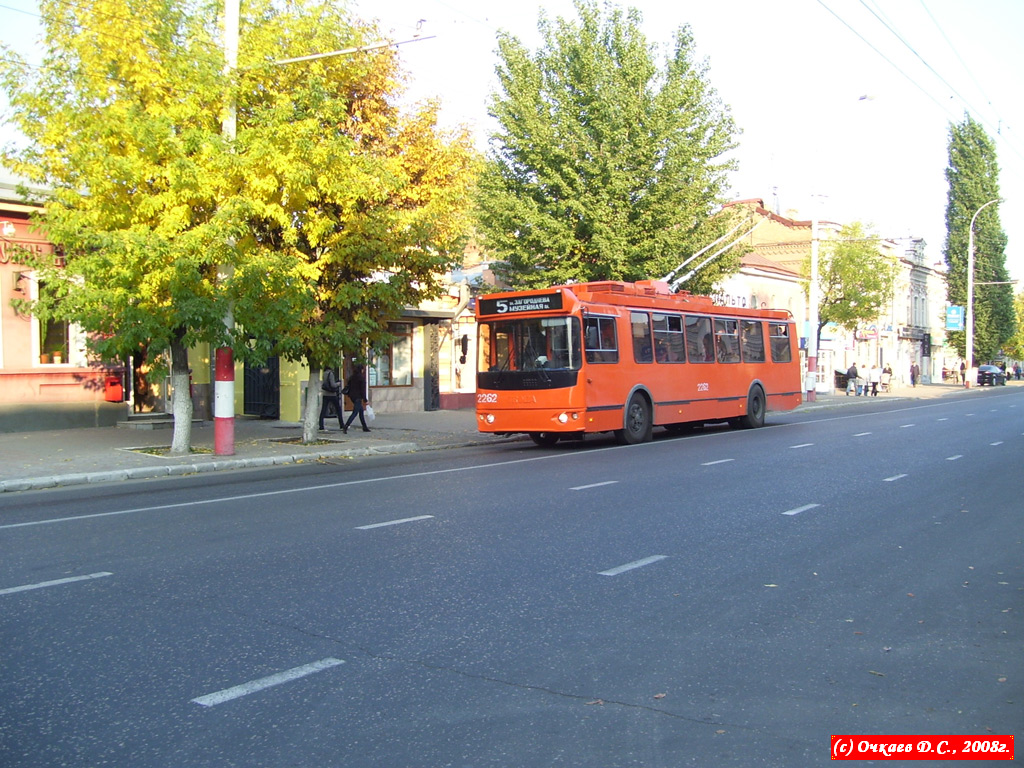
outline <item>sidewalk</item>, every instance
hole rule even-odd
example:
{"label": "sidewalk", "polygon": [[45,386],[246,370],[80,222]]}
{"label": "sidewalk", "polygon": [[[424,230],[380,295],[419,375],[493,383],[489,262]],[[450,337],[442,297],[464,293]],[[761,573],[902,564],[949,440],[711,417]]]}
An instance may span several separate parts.
{"label": "sidewalk", "polygon": [[[212,421],[195,424],[192,431],[192,448],[200,452],[181,457],[149,454],[132,449],[170,446],[172,429],[143,430],[111,427],[0,434],[0,493],[6,492],[179,475],[373,455],[403,453],[522,439],[522,436],[506,438],[477,432],[474,409],[377,415],[370,433],[363,433],[357,425],[344,436],[337,427],[319,434],[322,445],[301,446],[301,424],[241,417],[235,419],[235,455],[217,456],[213,454],[214,430]],[[917,400],[980,392],[977,388],[968,389],[952,384],[932,384],[901,388],[874,398],[847,396],[843,393],[818,394],[815,402],[804,402],[797,411],[846,407],[892,399]]]}
{"label": "sidewalk", "polygon": [[235,417],[234,456],[214,456],[214,429],[212,421],[198,422],[192,428],[192,454],[187,456],[154,455],[133,449],[171,446],[172,428],[149,430],[109,427],[0,434],[0,492],[16,491],[167,476],[364,456],[403,453],[509,440],[477,432],[475,410],[378,414],[369,433],[362,432],[358,422],[344,436],[335,421],[332,428],[318,433],[320,445],[301,445],[302,424],[292,422],[270,421],[247,417]]}

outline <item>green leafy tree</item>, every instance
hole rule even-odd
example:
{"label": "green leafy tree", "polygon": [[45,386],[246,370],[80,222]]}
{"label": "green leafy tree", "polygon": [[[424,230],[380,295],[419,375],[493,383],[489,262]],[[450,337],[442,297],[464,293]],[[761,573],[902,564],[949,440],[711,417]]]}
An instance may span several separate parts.
{"label": "green leafy tree", "polygon": [[[708,82],[706,64],[696,61],[692,34],[686,25],[675,33],[667,60],[660,62],[640,30],[640,12],[613,8],[603,15],[594,2],[576,0],[577,20],[539,18],[542,47],[533,54],[509,34],[499,34],[499,90],[493,95],[491,112],[498,122],[480,184],[480,227],[487,249],[502,261],[494,267],[499,276],[514,287],[525,288],[575,281],[660,278],[676,267],[684,258],[729,229],[731,215],[714,216],[727,189],[726,174],[734,165],[723,156],[734,147],[735,123]],[[713,262],[684,287],[695,292],[709,292],[718,279],[737,268],[735,251]]]}
{"label": "green leafy tree", "polygon": [[10,118],[29,141],[23,148],[6,147],[2,159],[13,171],[51,189],[42,218],[49,238],[64,252],[65,267],[36,262],[43,291],[34,311],[41,316],[77,321],[90,333],[93,353],[109,361],[144,348],[170,349],[175,423],[172,451],[189,451],[191,420],[187,348],[200,341],[225,342],[226,287],[218,278],[217,266],[234,262],[235,254],[226,244],[238,233],[218,205],[227,176],[225,148],[220,137],[219,110],[224,91],[220,73],[224,63],[211,33],[214,19],[188,14],[185,4],[169,0],[91,0],[84,2],[49,0],[40,4],[46,54],[40,69],[27,67],[6,50],[0,76],[11,105]]}
{"label": "green leafy tree", "polygon": [[[860,324],[875,321],[892,300],[894,284],[900,270],[897,261],[881,251],[879,238],[875,235],[867,233],[863,224],[856,222],[840,229],[838,238],[821,241],[819,257],[819,317],[816,331],[819,349],[822,328],[832,322],[852,333]],[[804,264],[803,270],[809,288],[810,258]]]}
{"label": "green leafy tree", "polygon": [[[1005,264],[1006,236],[1001,227],[997,203],[978,210],[989,201],[999,199],[999,171],[994,144],[977,122],[967,115],[962,123],[950,125],[948,151],[950,161],[945,173],[949,186],[946,214],[947,235],[943,255],[948,266],[947,295],[951,304],[963,306],[967,305],[967,270],[971,220],[977,215],[974,225],[975,264],[974,275],[974,347],[969,365],[994,358],[1015,333],[1016,323],[1011,285],[1005,284],[1009,279]],[[966,332],[950,332],[949,337],[965,360]]]}
{"label": "green leafy tree", "polygon": [[1024,360],[1024,323],[1020,323],[1020,318],[1024,318],[1024,291],[1015,295],[1014,300],[1014,313],[1017,320],[1014,334],[1004,346],[1003,349],[1006,355],[1016,360]]}
{"label": "green leafy tree", "polygon": [[[256,335],[261,351],[307,362],[310,369],[304,420],[304,440],[316,440],[320,370],[338,363],[342,353],[362,358],[365,350],[389,342],[388,323],[406,307],[438,295],[440,277],[460,259],[465,235],[469,227],[470,192],[478,159],[467,131],[445,132],[438,127],[435,102],[402,113],[395,107],[403,76],[395,49],[364,48],[380,40],[373,28],[355,26],[336,4],[319,0],[296,0],[286,6],[266,0],[250,5],[251,22],[243,26],[238,89],[238,151],[242,168],[249,236],[240,245],[248,255],[235,277],[247,293],[263,292],[268,300],[236,310],[236,321]],[[301,56],[341,50],[345,54],[289,63],[271,63]]]}

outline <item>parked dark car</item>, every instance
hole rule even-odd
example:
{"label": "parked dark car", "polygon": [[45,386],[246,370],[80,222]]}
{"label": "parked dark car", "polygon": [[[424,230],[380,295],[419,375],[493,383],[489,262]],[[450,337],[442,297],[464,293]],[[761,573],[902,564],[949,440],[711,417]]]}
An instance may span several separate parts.
{"label": "parked dark car", "polygon": [[979,386],[990,385],[1006,385],[1006,374],[1002,369],[994,365],[981,365],[978,369],[977,383]]}

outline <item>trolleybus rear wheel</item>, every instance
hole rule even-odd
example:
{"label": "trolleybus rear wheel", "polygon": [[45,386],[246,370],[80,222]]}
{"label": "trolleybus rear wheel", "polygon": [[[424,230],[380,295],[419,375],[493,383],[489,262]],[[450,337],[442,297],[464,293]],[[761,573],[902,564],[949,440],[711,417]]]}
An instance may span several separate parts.
{"label": "trolleybus rear wheel", "polygon": [[730,421],[735,427],[750,429],[762,427],[765,421],[766,405],[765,395],[763,389],[758,385],[753,385],[748,395],[746,414]]}

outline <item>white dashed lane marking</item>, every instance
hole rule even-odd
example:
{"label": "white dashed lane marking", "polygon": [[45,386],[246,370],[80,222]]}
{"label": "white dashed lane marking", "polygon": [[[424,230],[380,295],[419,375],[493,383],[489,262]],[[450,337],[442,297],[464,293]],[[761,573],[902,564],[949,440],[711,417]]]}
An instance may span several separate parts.
{"label": "white dashed lane marking", "polygon": [[812,503],[781,513],[784,515],[790,516],[794,516],[801,513],[822,506],[816,503]]}
{"label": "white dashed lane marking", "polygon": [[593,488],[606,486],[618,483],[620,481],[604,481],[606,482],[595,483],[581,486],[571,487],[570,490],[575,491],[584,490]]}
{"label": "white dashed lane marking", "polygon": [[114,575],[109,572],[99,572],[92,574],[49,581],[3,589],[0,589],[0,595],[12,594],[32,590],[90,580]]}
{"label": "white dashed lane marking", "polygon": [[434,515],[421,515],[421,516],[399,519],[378,523],[365,525],[356,527],[357,530],[367,530],[391,526],[429,519],[433,519]]}
{"label": "white dashed lane marking", "polygon": [[663,555],[655,555],[606,570],[599,572],[599,575],[611,576],[615,576],[628,571],[643,567],[667,558],[669,556]]}
{"label": "white dashed lane marking", "polygon": [[190,700],[194,703],[207,707],[219,704],[253,693],[307,676],[345,663],[341,660],[332,658],[325,659],[278,673],[213,693],[198,697]]}

